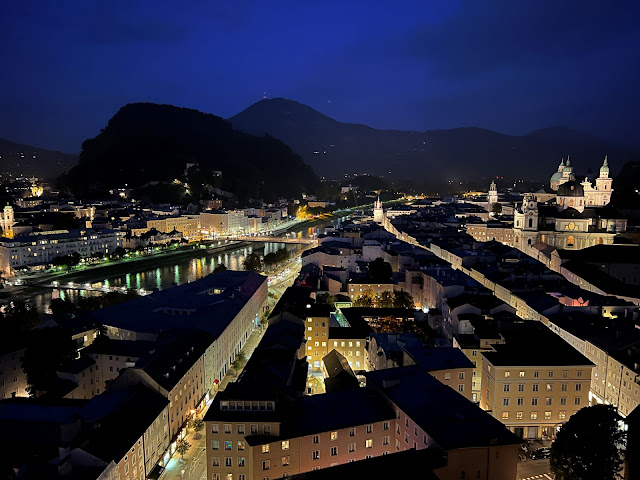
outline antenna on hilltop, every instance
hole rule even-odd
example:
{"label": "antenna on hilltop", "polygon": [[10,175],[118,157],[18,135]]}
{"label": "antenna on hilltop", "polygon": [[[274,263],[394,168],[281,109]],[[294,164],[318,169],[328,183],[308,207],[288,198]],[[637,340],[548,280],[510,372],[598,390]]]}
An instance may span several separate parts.
{"label": "antenna on hilltop", "polygon": [[263,97],[263,99],[267,99],[267,95],[265,90]]}

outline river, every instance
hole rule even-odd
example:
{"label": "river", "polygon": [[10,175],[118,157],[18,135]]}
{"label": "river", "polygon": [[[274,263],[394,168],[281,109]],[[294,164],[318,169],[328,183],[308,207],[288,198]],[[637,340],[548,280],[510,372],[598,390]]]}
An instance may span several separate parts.
{"label": "river", "polygon": [[[84,272],[83,284],[89,284],[93,287],[123,287],[150,291],[155,289],[159,290],[197,280],[213,272],[217,265],[223,264],[230,270],[243,270],[243,262],[247,255],[254,252],[264,255],[285,247],[298,255],[304,250],[305,245],[273,242],[245,243],[238,248],[233,248],[217,253],[207,253],[203,250],[202,256],[176,259],[160,256],[151,268],[148,263],[137,268],[135,262],[131,262],[129,271],[105,278],[100,268],[95,268],[95,275],[90,275],[91,270]],[[39,311],[48,313],[52,298],[68,299],[75,302],[81,297],[102,294],[96,291],[59,288],[45,291],[32,296],[28,302]],[[294,227],[294,235],[307,237],[322,233],[327,224],[340,223],[340,218],[326,221],[304,224],[302,230],[298,227]]]}

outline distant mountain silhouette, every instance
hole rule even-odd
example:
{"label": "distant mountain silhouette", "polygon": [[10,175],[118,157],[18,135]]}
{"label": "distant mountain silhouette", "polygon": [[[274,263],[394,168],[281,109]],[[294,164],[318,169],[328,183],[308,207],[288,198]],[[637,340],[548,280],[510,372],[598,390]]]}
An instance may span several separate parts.
{"label": "distant mountain silhouette", "polygon": [[274,199],[280,196],[297,196],[303,191],[313,190],[319,181],[312,170],[282,142],[270,136],[255,136],[232,129],[231,124],[220,117],[191,109],[148,103],[127,104],[117,112],[98,136],[83,142],[79,165],[70,171],[64,182],[79,195],[96,194],[115,187],[139,187],[151,181],[170,181],[183,175],[187,163],[198,163],[201,169],[203,183],[214,171],[222,171],[222,188],[234,193],[243,199],[252,198]]}
{"label": "distant mountain silhouette", "polygon": [[35,176],[47,178],[57,176],[77,163],[79,156],[16,143],[6,140],[0,138],[0,172],[7,172],[17,175]]}
{"label": "distant mountain silhouette", "polygon": [[480,128],[461,128],[425,131],[378,130],[364,125],[339,122],[303,104],[282,98],[261,100],[229,119],[235,128],[258,136],[267,133],[287,144],[321,175],[338,178],[347,173],[369,173],[393,177],[447,180],[466,180],[499,176],[546,180],[556,169],[561,158],[570,155],[579,172],[586,172],[588,168],[597,171],[605,154],[609,156],[611,168],[617,172],[626,161],[637,158],[634,152],[613,146],[595,137],[562,127],[540,129],[523,136],[511,136]]}

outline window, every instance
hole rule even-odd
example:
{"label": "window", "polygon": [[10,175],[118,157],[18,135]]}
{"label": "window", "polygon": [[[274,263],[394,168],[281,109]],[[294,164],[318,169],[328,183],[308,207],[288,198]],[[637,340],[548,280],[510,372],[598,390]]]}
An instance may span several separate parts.
{"label": "window", "polygon": [[238,467],[244,467],[245,465],[245,457],[238,457]]}
{"label": "window", "polygon": [[232,467],[233,465],[233,461],[231,457],[225,457],[225,466],[228,467]]}
{"label": "window", "polygon": [[518,391],[520,392],[524,392],[525,388],[525,385],[523,384],[518,384]]}
{"label": "window", "polygon": [[508,420],[509,418],[509,412],[504,411],[503,413],[502,411],[502,419],[504,420]]}
{"label": "window", "polygon": [[477,356],[478,352],[477,350],[472,350],[472,354],[470,355],[474,356]]}
{"label": "window", "polygon": [[577,377],[582,377],[582,373],[584,372],[581,371],[577,371],[576,373]]}
{"label": "window", "polygon": [[348,448],[348,452],[351,453],[356,451],[356,444],[354,443],[349,443]]}
{"label": "window", "polygon": [[552,391],[552,384],[548,383],[546,385],[546,391]]}
{"label": "window", "polygon": [[575,397],[574,400],[574,405],[581,405],[581,398],[579,397]]}
{"label": "window", "polygon": [[216,434],[219,433],[219,425],[217,424],[212,424],[212,428],[211,432]]}
{"label": "window", "polygon": [[282,450],[289,450],[289,441],[282,441],[281,446]]}
{"label": "window", "polygon": [[510,376],[510,373],[512,372],[509,371],[505,371],[504,373],[504,377],[507,378],[511,377]]}
{"label": "window", "polygon": [[503,387],[503,391],[505,392],[509,392],[510,390],[510,385],[508,384],[504,384]]}
{"label": "window", "polygon": [[233,442],[231,441],[225,441],[224,444],[224,449],[227,450],[232,450],[232,446]]}
{"label": "window", "polygon": [[503,398],[503,406],[509,406],[509,398]]}
{"label": "window", "polygon": [[525,376],[525,371],[519,371],[519,377],[524,378]]}
{"label": "window", "polygon": [[516,413],[516,419],[518,420],[522,420],[523,418],[523,412],[519,411],[517,412]]}
{"label": "window", "polygon": [[382,445],[384,446],[389,445],[390,439],[390,437],[388,436],[384,436],[382,440]]}
{"label": "window", "polygon": [[312,443],[314,444],[318,444],[319,442],[319,437],[318,435],[314,435],[312,438]]}
{"label": "window", "polygon": [[366,428],[366,433],[372,433],[373,427],[373,425],[367,425]]}
{"label": "window", "polygon": [[540,377],[539,376],[539,371],[534,371],[533,373],[533,377],[536,378]]}
{"label": "window", "polygon": [[552,397],[546,397],[545,400],[545,405],[550,406],[552,405]]}
{"label": "window", "polygon": [[561,397],[560,400],[560,405],[564,405],[563,406],[567,404],[567,398],[565,397]]}
{"label": "window", "polygon": [[356,429],[354,428],[350,428],[349,435],[351,437],[355,436],[356,434]]}
{"label": "window", "polygon": [[270,445],[268,444],[264,444],[266,445],[262,445],[262,453],[269,453],[270,449]]}
{"label": "window", "polygon": [[578,383],[575,386],[575,390],[577,391],[581,391],[582,389],[582,384]]}
{"label": "window", "polygon": [[266,460],[262,462],[262,470],[265,471],[270,469],[270,460]]}
{"label": "window", "polygon": [[530,419],[532,420],[536,420],[537,418],[537,413],[536,411],[532,411],[530,414]]}
{"label": "window", "polygon": [[531,400],[531,405],[533,406],[537,406],[538,404],[538,399],[537,397],[533,397]]}
{"label": "window", "polygon": [[264,425],[264,434],[269,435],[271,434],[271,425]]}
{"label": "window", "polygon": [[237,430],[238,434],[244,434],[245,432],[245,426],[244,424],[241,424],[237,425]]}
{"label": "window", "polygon": [[524,398],[517,398],[517,405],[520,406],[524,405]]}
{"label": "window", "polygon": [[533,384],[532,387],[532,391],[534,392],[538,392],[539,390],[539,384]]}
{"label": "window", "polygon": [[312,452],[312,456],[313,460],[318,460],[320,457],[320,451],[318,450],[316,450]]}
{"label": "window", "polygon": [[564,420],[566,417],[566,411],[560,411],[558,415],[559,420]]}
{"label": "window", "polygon": [[229,424],[225,424],[224,427],[224,433],[229,434],[232,432],[232,426]]}
{"label": "window", "polygon": [[464,392],[464,384],[458,384],[458,392]]}
{"label": "window", "polygon": [[252,424],[251,426],[250,424],[250,433],[253,434],[257,434],[258,432],[258,426],[256,424]]}
{"label": "window", "polygon": [[220,466],[220,457],[213,457],[212,466],[216,467]]}
{"label": "window", "polygon": [[464,372],[459,372],[458,377],[459,380],[463,380],[464,378]]}
{"label": "window", "polygon": [[330,437],[332,441],[337,440],[338,436],[338,432],[336,431],[332,431],[330,435]]}
{"label": "window", "polygon": [[389,423],[388,421],[384,421],[383,425],[383,429],[385,430],[389,430]]}
{"label": "window", "polygon": [[553,371],[549,371],[548,373],[548,377],[551,378],[555,377],[554,376],[554,372]]}
{"label": "window", "polygon": [[451,380],[451,374],[449,373],[445,373],[445,380]]}
{"label": "window", "polygon": [[282,456],[282,466],[289,466],[290,464],[290,456]]}
{"label": "window", "polygon": [[568,387],[568,384],[566,383],[562,383],[561,386],[561,391],[566,392]]}
{"label": "window", "polygon": [[218,450],[219,448],[219,441],[217,440],[212,440],[212,450]]}
{"label": "window", "polygon": [[567,370],[563,370],[562,372],[562,376],[563,378],[567,378],[568,376],[568,372]]}
{"label": "window", "polygon": [[551,411],[545,411],[544,416],[545,420],[550,420],[551,418]]}
{"label": "window", "polygon": [[371,439],[366,439],[365,443],[365,447],[368,448],[372,448],[373,446],[373,440]]}
{"label": "window", "polygon": [[244,451],[245,449],[245,441],[238,441],[237,444],[237,449],[240,451]]}
{"label": "window", "polygon": [[336,446],[332,446],[330,450],[330,455],[333,456],[337,456],[338,452],[338,447]]}

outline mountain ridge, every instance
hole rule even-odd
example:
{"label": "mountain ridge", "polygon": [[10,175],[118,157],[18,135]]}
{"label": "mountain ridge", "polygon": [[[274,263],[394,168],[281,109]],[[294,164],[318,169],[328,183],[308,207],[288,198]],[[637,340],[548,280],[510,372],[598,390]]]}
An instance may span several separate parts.
{"label": "mountain ridge", "polygon": [[613,170],[619,170],[626,161],[632,160],[637,153],[633,150],[618,147],[596,137],[565,127],[548,127],[534,130],[524,135],[510,135],[478,127],[462,127],[422,131],[410,130],[381,130],[359,123],[347,123],[341,122],[298,102],[282,98],[260,100],[228,119],[235,128],[253,134],[269,134],[287,144],[321,175],[340,179],[348,173],[369,173],[396,178],[422,176],[432,177],[435,170],[444,179],[453,180],[504,177],[546,179],[555,171],[561,158],[571,155],[581,169],[594,169],[600,165],[604,156],[608,154]]}
{"label": "mountain ridge", "polygon": [[1,162],[0,171],[5,171],[15,175],[21,175],[45,177],[56,177],[66,170],[70,169],[78,160],[78,155],[71,154],[49,149],[27,145],[0,138],[0,156]]}

